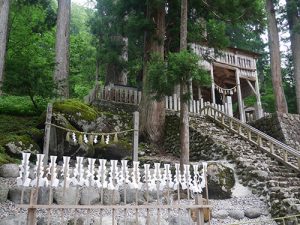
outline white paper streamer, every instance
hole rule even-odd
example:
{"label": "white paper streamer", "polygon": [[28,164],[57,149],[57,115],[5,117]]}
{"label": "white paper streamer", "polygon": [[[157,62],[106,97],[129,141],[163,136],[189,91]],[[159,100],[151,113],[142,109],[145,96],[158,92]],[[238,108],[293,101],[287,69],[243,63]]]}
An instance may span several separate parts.
{"label": "white paper streamer", "polygon": [[22,159],[20,167],[19,165],[20,170],[19,173],[19,177],[17,179],[17,185],[26,187],[30,186],[31,180],[29,177],[29,159],[31,154],[29,153],[22,153]]}

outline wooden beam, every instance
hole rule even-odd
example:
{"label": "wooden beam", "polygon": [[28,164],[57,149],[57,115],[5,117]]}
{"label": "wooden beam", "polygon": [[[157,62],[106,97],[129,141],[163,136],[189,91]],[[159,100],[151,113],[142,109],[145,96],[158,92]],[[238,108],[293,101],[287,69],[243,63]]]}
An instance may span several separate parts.
{"label": "wooden beam", "polygon": [[211,78],[212,83],[211,88],[212,102],[212,103],[216,103],[215,92],[215,88],[214,77],[213,64],[211,64],[211,70],[210,68]]}
{"label": "wooden beam", "polygon": [[252,90],[256,96],[257,98],[257,93],[255,89],[251,83],[247,78],[246,80]]}
{"label": "wooden beam", "polygon": [[239,75],[240,71],[238,68],[236,71],[236,83],[237,89],[238,103],[240,116],[240,120],[243,122],[246,122],[245,118],[245,114],[243,106],[243,103],[241,90],[240,79]]}

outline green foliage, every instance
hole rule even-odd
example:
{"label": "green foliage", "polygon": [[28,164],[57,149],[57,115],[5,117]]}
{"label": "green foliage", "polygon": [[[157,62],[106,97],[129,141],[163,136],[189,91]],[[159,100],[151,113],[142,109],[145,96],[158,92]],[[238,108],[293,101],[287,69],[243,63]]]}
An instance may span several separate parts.
{"label": "green foliage", "polygon": [[37,107],[37,108],[34,107],[30,98],[31,97],[25,96],[17,96],[5,95],[0,97],[0,114],[15,115],[24,116],[28,116],[37,115],[41,113],[41,111],[45,110],[47,105],[47,99],[45,99],[41,97],[36,97],[35,100]]}
{"label": "green foliage", "polygon": [[13,4],[10,15],[10,33],[7,52],[6,63],[6,73],[4,83],[4,91],[7,93],[17,95],[26,95],[30,97],[34,105],[38,103],[35,102],[35,96],[40,96],[44,98],[52,96],[53,84],[52,76],[54,64],[54,31],[49,26],[47,19],[47,13],[41,5],[21,5]]}
{"label": "green foliage", "polygon": [[68,100],[56,102],[53,105],[53,111],[55,112],[59,112],[64,114],[68,114],[79,120],[94,121],[96,120],[97,116],[98,115],[96,110],[78,100],[74,99],[70,99]]}
{"label": "green foliage", "polygon": [[96,53],[96,49],[93,45],[93,37],[88,28],[87,24],[92,12],[90,9],[86,9],[82,7],[72,3],[71,21],[71,25],[70,30],[71,30],[70,39],[70,93],[71,97],[80,98],[82,99],[89,91],[93,86],[95,82]]}
{"label": "green foliage", "polygon": [[193,53],[186,51],[182,51],[177,53],[170,53],[168,56],[168,61],[166,64],[161,57],[156,54],[152,55],[151,59],[147,68],[148,70],[148,91],[153,94],[154,94],[156,98],[161,98],[172,93],[173,93],[173,88],[178,84],[185,83],[187,86],[191,78],[194,81],[199,83],[204,86],[210,85],[211,81],[208,72],[202,69],[199,65],[199,57]]}

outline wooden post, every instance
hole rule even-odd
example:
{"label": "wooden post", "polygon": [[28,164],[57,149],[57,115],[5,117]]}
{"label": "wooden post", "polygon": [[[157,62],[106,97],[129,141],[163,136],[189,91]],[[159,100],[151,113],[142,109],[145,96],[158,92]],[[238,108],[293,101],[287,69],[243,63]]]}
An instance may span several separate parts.
{"label": "wooden post", "polygon": [[174,110],[177,111],[178,111],[178,104],[177,95],[175,94],[173,94],[174,104]]}
{"label": "wooden post", "polygon": [[27,225],[35,225],[37,224],[36,209],[34,208],[28,208],[27,221]]}
{"label": "wooden post", "polygon": [[237,89],[238,103],[240,116],[240,120],[243,122],[247,122],[245,120],[245,113],[243,107],[243,103],[241,90],[240,83],[240,71],[238,68],[236,71],[236,83]]}
{"label": "wooden post", "polygon": [[[197,210],[197,214],[196,217],[197,221],[197,225],[204,225],[204,215],[202,207],[201,209]],[[202,195],[197,195],[195,198],[195,204],[198,205],[203,205],[203,200]]]}
{"label": "wooden post", "polygon": [[48,103],[47,110],[45,126],[44,141],[43,149],[44,159],[44,164],[45,166],[48,162],[49,155],[49,151],[50,135],[51,127],[52,111],[53,107],[52,103]]}
{"label": "wooden post", "polygon": [[[258,80],[257,71],[255,71],[255,78],[256,78],[255,82],[256,98],[257,99],[256,106],[256,113],[255,118],[258,119],[262,118],[263,117],[263,113],[261,99],[260,93]],[[255,67],[256,69],[256,62],[254,59]]]}
{"label": "wooden post", "polygon": [[210,68],[211,78],[212,83],[211,87],[212,101],[212,103],[215,103],[216,102],[215,93],[215,86],[214,79],[213,68],[213,64],[211,64],[211,70]]}
{"label": "wooden post", "polygon": [[232,97],[230,96],[226,96],[227,109],[227,111],[228,109],[227,114],[232,117],[233,115],[232,99]]}
{"label": "wooden post", "polygon": [[138,161],[138,145],[139,129],[139,112],[135,111],[137,112],[132,113],[134,114],[134,127],[133,144],[133,161]]}

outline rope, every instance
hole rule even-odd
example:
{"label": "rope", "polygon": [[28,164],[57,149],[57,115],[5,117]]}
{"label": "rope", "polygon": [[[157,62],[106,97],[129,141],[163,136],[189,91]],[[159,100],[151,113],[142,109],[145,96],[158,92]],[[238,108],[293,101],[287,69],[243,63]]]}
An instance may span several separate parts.
{"label": "rope", "polygon": [[44,124],[49,125],[60,129],[63,130],[77,134],[81,134],[102,136],[103,135],[107,136],[108,135],[121,134],[129,132],[135,131],[137,131],[133,129],[122,131],[117,132],[101,133],[97,133],[93,132],[87,133],[89,132],[83,132],[79,131],[66,128],[55,124],[50,123],[46,123]]}
{"label": "rope", "polygon": [[225,91],[234,91],[232,90],[236,89],[237,86],[233,87],[234,88],[226,89],[221,87],[215,83],[215,85],[216,87]]}

